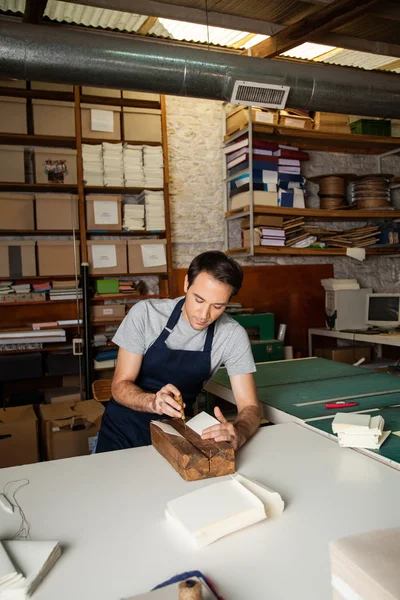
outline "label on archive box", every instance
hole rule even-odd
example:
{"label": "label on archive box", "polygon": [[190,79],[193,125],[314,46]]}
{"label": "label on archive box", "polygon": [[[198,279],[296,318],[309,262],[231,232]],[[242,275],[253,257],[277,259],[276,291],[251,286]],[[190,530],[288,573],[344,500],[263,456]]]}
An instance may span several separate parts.
{"label": "label on archive box", "polygon": [[111,224],[118,224],[119,220],[118,217],[118,202],[114,201],[94,201],[94,220],[96,225]]}
{"label": "label on archive box", "polygon": [[269,123],[273,124],[274,122],[275,114],[261,111],[257,111],[255,117],[255,121],[258,122]]}
{"label": "label on archive box", "polygon": [[108,132],[113,133],[114,131],[114,114],[112,110],[105,110],[91,109],[91,130],[94,131]]}
{"label": "label on archive box", "polygon": [[142,257],[144,267],[153,267],[162,266],[166,265],[166,257],[165,246],[162,244],[144,244],[146,245],[141,245]]}
{"label": "label on archive box", "polygon": [[117,267],[116,245],[92,245],[93,268],[106,268]]}
{"label": "label on archive box", "polygon": [[286,117],[285,122],[285,126],[297,128],[305,128],[306,123],[305,120],[300,119],[296,119],[288,117]]}

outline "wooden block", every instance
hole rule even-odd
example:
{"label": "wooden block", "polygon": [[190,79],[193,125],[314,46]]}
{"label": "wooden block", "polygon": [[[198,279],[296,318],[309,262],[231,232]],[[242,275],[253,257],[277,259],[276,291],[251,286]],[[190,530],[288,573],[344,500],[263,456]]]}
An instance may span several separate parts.
{"label": "wooden block", "polygon": [[235,472],[235,452],[227,442],[215,442],[211,440],[202,440],[200,436],[189,428],[178,418],[162,422],[168,424],[184,437],[179,437],[166,433],[152,422],[150,428],[152,443],[156,449],[175,469],[185,480],[192,481],[231,474]]}

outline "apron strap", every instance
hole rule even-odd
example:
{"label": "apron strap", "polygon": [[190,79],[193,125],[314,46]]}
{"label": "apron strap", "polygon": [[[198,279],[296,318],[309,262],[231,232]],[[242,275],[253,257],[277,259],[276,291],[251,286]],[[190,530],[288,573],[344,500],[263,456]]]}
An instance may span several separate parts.
{"label": "apron strap", "polygon": [[180,316],[185,299],[186,298],[182,298],[176,305],[170,316],[166,325],[162,331],[157,341],[161,342],[165,342],[177,323],[180,317]]}

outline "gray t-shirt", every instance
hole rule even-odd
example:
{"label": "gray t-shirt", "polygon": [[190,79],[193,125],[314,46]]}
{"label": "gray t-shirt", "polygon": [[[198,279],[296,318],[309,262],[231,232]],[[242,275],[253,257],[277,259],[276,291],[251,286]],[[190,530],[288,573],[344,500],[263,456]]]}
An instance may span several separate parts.
{"label": "gray t-shirt", "polygon": [[[175,299],[156,299],[140,301],[132,307],[118,329],[113,339],[118,346],[130,352],[143,355],[160,335],[177,303],[181,298]],[[227,314],[223,313],[216,321],[211,355],[212,376],[221,365],[225,364],[229,376],[243,374],[252,373],[256,371],[250,344],[246,330]],[[199,331],[194,330],[181,314],[178,322],[167,339],[166,343],[169,348],[193,351],[203,350],[205,342],[207,329]]]}

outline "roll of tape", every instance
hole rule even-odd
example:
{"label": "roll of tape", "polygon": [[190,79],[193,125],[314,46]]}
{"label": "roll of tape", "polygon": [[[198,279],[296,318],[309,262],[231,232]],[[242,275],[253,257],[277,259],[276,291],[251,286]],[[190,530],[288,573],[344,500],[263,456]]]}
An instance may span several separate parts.
{"label": "roll of tape", "polygon": [[284,349],[284,356],[285,360],[288,360],[293,359],[293,347],[291,346],[285,346]]}

